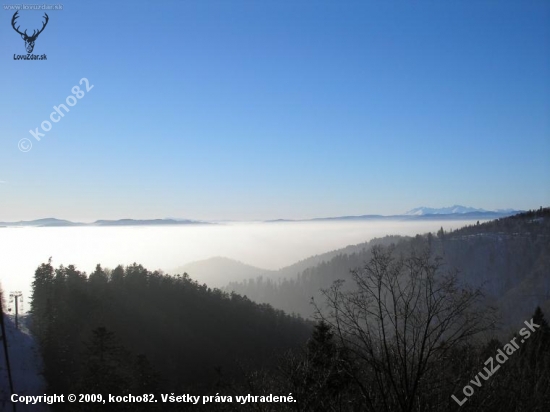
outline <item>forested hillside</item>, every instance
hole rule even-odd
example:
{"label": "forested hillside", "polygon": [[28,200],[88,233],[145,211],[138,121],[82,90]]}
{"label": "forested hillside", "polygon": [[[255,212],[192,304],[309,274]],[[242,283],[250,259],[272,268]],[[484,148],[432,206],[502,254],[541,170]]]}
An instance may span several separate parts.
{"label": "forested hillside", "polygon": [[318,314],[321,319],[303,352],[282,357],[275,373],[258,371],[250,373],[250,388],[256,393],[291,392],[299,402],[289,407],[258,409],[252,404],[232,410],[305,411],[433,412],[450,411],[494,412],[547,411],[550,406],[550,328],[541,309],[536,307],[509,333],[503,333],[501,339],[486,337],[500,330],[495,321],[495,312],[484,298],[479,288],[464,284],[452,270],[426,248],[416,248],[420,243],[406,253],[399,252],[397,247],[374,247],[370,259],[360,268],[353,271],[348,285],[337,282],[324,292],[323,302],[328,310]]}
{"label": "forested hillside", "polygon": [[518,321],[538,305],[550,311],[550,208],[541,208],[540,210],[522,213],[514,216],[465,227],[449,232],[442,231],[411,237],[390,237],[374,240],[369,243],[332,252],[335,256],[308,269],[295,276],[276,281],[263,277],[229,284],[226,289],[248,297],[253,301],[268,303],[278,308],[307,317],[312,315],[315,309],[310,303],[312,297],[317,301],[321,300],[321,289],[328,288],[336,279],[351,280],[350,270],[363,266],[372,256],[371,247],[377,244],[395,244],[398,253],[405,253],[412,249],[430,248],[433,254],[440,256],[448,267],[458,271],[460,280],[475,286],[482,286],[487,297],[500,308],[503,321],[507,324]]}
{"label": "forested hillside", "polygon": [[230,292],[230,288],[225,287],[229,284],[237,284],[245,280],[261,278],[276,281],[287,279],[291,279],[300,274],[305,270],[314,267],[323,262],[327,262],[338,255],[360,252],[365,248],[369,248],[376,244],[390,244],[392,240],[398,240],[400,236],[388,236],[382,239],[375,239],[371,241],[356,245],[350,245],[342,249],[327,252],[312,256],[276,270],[269,270],[256,267],[231,259],[223,257],[214,257],[199,261],[192,262],[174,269],[169,273],[186,273],[191,274],[194,279],[200,279],[202,283],[206,283],[212,288],[216,287],[221,288]]}
{"label": "forested hillside", "polygon": [[156,272],[150,272],[140,265],[134,264],[124,268],[120,266],[111,271],[102,269],[100,265],[88,276],[72,266],[55,268],[48,262],[37,268],[35,275],[32,306],[33,332],[41,346],[45,367],[45,376],[53,393],[147,393],[162,388],[163,392],[193,390],[198,393],[210,390],[217,381],[239,379],[242,367],[271,367],[276,354],[302,345],[310,335],[311,326],[300,318],[292,317],[266,304],[257,304],[236,294],[227,294],[195,282],[186,275],[172,277]]}

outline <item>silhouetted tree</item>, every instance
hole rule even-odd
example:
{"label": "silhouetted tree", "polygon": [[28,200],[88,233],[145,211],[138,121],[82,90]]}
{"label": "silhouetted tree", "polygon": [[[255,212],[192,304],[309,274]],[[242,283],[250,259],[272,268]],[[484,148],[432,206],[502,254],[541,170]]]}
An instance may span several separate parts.
{"label": "silhouetted tree", "polygon": [[329,309],[327,316],[319,309],[318,316],[331,325],[341,345],[349,351],[358,367],[354,372],[354,379],[361,391],[364,410],[387,411],[440,410],[445,407],[424,396],[432,385],[441,386],[442,382],[436,382],[432,379],[453,350],[466,343],[468,339],[490,328],[493,322],[492,314],[479,308],[481,292],[459,284],[455,273],[441,273],[441,262],[437,259],[432,259],[428,251],[397,257],[393,256],[393,248],[374,247],[372,259],[362,268],[352,272],[357,289],[347,292],[342,290],[342,282],[337,282],[329,289],[324,291]]}

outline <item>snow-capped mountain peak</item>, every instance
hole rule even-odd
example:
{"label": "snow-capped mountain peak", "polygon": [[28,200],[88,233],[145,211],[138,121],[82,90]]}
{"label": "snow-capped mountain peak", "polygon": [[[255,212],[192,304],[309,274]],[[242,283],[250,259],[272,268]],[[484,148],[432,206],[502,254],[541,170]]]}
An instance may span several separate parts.
{"label": "snow-capped mountain peak", "polygon": [[405,215],[416,216],[428,215],[439,214],[461,214],[477,212],[488,212],[483,209],[469,207],[458,205],[448,207],[438,208],[420,207],[412,209],[405,213]]}

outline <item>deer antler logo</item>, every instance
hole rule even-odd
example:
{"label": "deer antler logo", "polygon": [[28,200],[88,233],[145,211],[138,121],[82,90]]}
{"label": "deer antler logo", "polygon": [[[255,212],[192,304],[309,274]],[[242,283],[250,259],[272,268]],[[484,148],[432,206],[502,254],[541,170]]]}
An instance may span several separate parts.
{"label": "deer antler logo", "polygon": [[19,29],[20,26],[16,27],[15,28],[16,20],[18,17],[18,11],[16,11],[12,18],[11,23],[13,28],[17,33],[21,35],[22,38],[25,42],[25,46],[28,53],[32,53],[34,48],[35,42],[40,33],[42,32],[48,23],[49,19],[48,15],[45,12],[45,22],[43,23],[43,27],[39,30],[34,30],[32,35],[30,36],[27,35],[27,29],[25,32],[21,32]]}

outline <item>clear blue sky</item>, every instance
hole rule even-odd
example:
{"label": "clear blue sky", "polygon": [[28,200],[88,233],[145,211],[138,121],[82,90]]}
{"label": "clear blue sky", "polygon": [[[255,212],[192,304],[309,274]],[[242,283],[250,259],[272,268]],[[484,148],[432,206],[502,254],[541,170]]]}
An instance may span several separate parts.
{"label": "clear blue sky", "polygon": [[[329,1],[293,0],[219,1],[187,1],[80,2],[63,0],[63,11],[48,11],[50,21],[35,43],[34,54],[47,54],[47,61],[14,61],[13,54],[25,54],[24,42],[9,24],[15,11],[0,9],[0,221],[52,217],[73,219],[189,217],[203,219],[241,219],[294,218],[374,213],[394,215],[420,205],[436,207],[460,204],[489,209],[506,208],[528,209],[550,204],[550,1]],[[95,86],[38,142],[28,133],[48,120],[53,106],[62,103],[84,76]],[[41,26],[41,11],[21,11],[18,23],[30,31]],[[31,151],[23,153],[17,147],[23,137],[34,143]]]}

